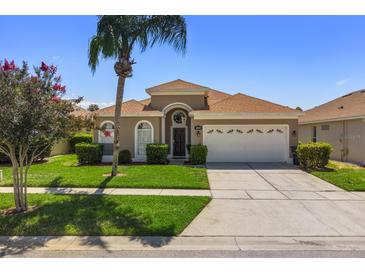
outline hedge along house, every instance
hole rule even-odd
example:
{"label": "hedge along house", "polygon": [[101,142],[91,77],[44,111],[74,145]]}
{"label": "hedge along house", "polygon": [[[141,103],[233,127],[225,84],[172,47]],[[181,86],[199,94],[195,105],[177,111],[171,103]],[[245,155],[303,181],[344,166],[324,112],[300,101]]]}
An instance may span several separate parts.
{"label": "hedge along house", "polygon": [[[297,146],[298,118],[302,113],[294,109],[249,96],[240,93],[232,95],[203,86],[178,79],[173,81],[145,89],[151,97],[142,101],[132,100],[123,103],[121,119],[121,150],[126,149],[130,151],[134,161],[144,161],[146,157],[146,144],[151,143],[167,143],[170,149],[169,158],[188,158],[187,144],[205,144],[208,148],[208,162],[286,162],[291,161],[292,155],[290,147]],[[112,148],[114,129],[114,106],[98,110],[95,115],[95,119],[97,127],[106,126],[105,132],[94,130],[95,141],[104,145],[104,152],[103,161],[107,162],[112,160]]]}
{"label": "hedge along house", "polygon": [[305,111],[303,116],[299,119],[299,140],[303,142],[326,142],[331,144],[333,148],[331,158],[335,160],[358,163],[359,164],[365,165],[365,90],[359,90],[348,94],[309,110]]}

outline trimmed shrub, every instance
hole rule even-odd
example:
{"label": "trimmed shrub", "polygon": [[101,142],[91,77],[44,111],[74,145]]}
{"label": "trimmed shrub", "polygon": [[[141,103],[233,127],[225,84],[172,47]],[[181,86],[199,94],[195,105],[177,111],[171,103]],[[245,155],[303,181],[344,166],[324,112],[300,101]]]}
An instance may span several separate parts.
{"label": "trimmed shrub", "polygon": [[81,133],[76,133],[71,137],[70,138],[70,146],[71,152],[75,152],[75,145],[79,143],[91,143],[93,142],[93,138],[92,134],[90,134],[79,132]]}
{"label": "trimmed shrub", "polygon": [[130,164],[132,161],[131,156],[131,152],[128,150],[124,150],[120,151],[118,159],[118,163],[121,164]]}
{"label": "trimmed shrub", "polygon": [[201,165],[206,164],[207,154],[208,154],[208,150],[207,146],[200,144],[196,145],[192,145],[190,146],[190,150],[189,159],[193,165]]}
{"label": "trimmed shrub", "polygon": [[75,145],[75,150],[78,160],[79,164],[96,164],[101,162],[102,161],[103,147],[101,144],[79,143]]}
{"label": "trimmed shrub", "polygon": [[169,148],[167,144],[147,144],[146,149],[147,163],[152,164],[167,164],[168,162],[167,155],[168,157],[168,152]]}
{"label": "trimmed shrub", "polygon": [[323,168],[328,164],[331,152],[332,152],[332,147],[329,143],[313,142],[303,144],[299,144],[296,151],[296,154],[298,158],[300,166],[306,169],[319,169]]}

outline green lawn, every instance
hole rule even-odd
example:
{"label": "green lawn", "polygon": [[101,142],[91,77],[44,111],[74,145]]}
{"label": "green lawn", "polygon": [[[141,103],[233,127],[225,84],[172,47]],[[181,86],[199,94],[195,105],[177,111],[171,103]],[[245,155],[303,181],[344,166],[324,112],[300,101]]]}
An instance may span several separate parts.
{"label": "green lawn", "polygon": [[[120,166],[118,171],[124,175],[112,178],[103,175],[111,172],[111,165],[78,166],[77,162],[76,155],[63,155],[51,157],[48,162],[40,164],[34,164],[30,169],[28,186],[49,187],[104,187],[109,188],[113,187],[122,188],[157,188],[202,189],[208,189],[209,186],[205,168],[197,168],[185,166],[163,165],[134,165]],[[11,179],[11,171],[9,166],[0,166],[4,173],[4,181],[0,182],[0,186],[9,186],[12,184]]]}
{"label": "green lawn", "polygon": [[343,189],[349,191],[365,191],[365,169],[354,165],[349,165],[333,161],[330,161],[326,171],[316,171],[312,172],[312,174]]}
{"label": "green lawn", "polygon": [[[205,206],[209,201],[210,197],[164,196],[136,196],[62,195],[38,194],[29,194],[29,204],[38,206],[33,211],[7,216],[0,214],[0,235],[25,235],[29,236],[50,235],[54,236],[65,235],[126,235],[130,236],[155,235],[173,236],[181,233],[184,229]],[[13,194],[0,194],[0,209],[8,208],[13,206]]]}

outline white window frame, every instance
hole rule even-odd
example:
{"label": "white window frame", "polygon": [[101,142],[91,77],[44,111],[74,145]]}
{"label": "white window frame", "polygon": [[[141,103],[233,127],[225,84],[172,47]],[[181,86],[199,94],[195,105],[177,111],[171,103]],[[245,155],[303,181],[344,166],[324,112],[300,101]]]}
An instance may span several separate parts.
{"label": "white window frame", "polygon": [[[110,123],[114,126],[113,135],[114,136],[115,126],[114,122],[110,120],[107,120],[103,121],[100,125],[101,128],[104,124],[108,123]],[[103,132],[100,130],[98,130],[98,143],[103,143],[101,142],[102,138],[107,138],[103,136]],[[114,142],[114,138],[115,137],[111,137],[111,142],[107,142],[109,143],[113,143]]]}
{"label": "white window frame", "polygon": [[145,160],[146,158],[146,156],[138,156],[138,126],[142,123],[146,123],[150,125],[151,129],[151,143],[154,143],[154,128],[151,122],[147,120],[141,120],[137,122],[135,126],[134,137],[134,160]]}

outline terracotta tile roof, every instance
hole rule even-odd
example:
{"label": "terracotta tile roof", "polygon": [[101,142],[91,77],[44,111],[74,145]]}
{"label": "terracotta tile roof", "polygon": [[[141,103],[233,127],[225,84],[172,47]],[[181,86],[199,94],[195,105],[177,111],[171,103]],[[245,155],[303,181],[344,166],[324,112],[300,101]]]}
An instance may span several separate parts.
{"label": "terracotta tile roof", "polygon": [[211,89],[209,89],[208,94],[208,105],[210,106],[222,100],[228,98],[226,97],[231,97],[232,95],[219,91]]}
{"label": "terracotta tile roof", "polygon": [[355,91],[338,98],[314,108],[311,109],[304,112],[304,116],[299,119],[300,123],[312,122],[316,121],[337,119],[354,117],[359,116],[365,116],[365,89],[363,90]]}
{"label": "terracotta tile roof", "polygon": [[151,99],[149,98],[145,98],[147,99],[140,100],[139,102],[145,105],[148,105],[151,101]]}
{"label": "terracotta tile roof", "polygon": [[[128,101],[127,101],[122,104],[122,113],[129,114],[144,113],[148,113],[146,112],[150,113],[148,114],[155,113],[157,114],[161,112],[159,111],[151,108],[147,105],[133,99]],[[99,115],[114,115],[115,107],[114,105],[112,106],[101,109],[95,112]]]}
{"label": "terracotta tile roof", "polygon": [[207,90],[210,88],[196,84],[179,79],[172,81],[155,86],[151,87],[146,89],[147,92],[156,91],[168,91],[187,90]]}
{"label": "terracotta tile roof", "polygon": [[[207,110],[199,110],[193,111],[224,112],[249,112],[278,113],[299,112],[291,108],[273,103],[253,97],[239,93],[235,95],[232,95],[219,91],[191,83],[179,79],[174,81],[173,81],[150,88],[156,90],[181,89],[204,88],[207,92],[208,98],[207,98],[209,109]],[[139,101],[131,100],[123,103],[122,110],[123,113],[145,113],[146,111],[160,113],[158,110],[153,109],[149,106],[151,99],[147,98]],[[114,105],[95,112],[98,114],[105,115],[110,115],[114,114]]]}
{"label": "terracotta tile roof", "polygon": [[214,104],[209,107],[209,112],[238,112],[261,113],[296,113],[300,112],[291,108],[253,97],[243,94],[239,93],[234,95],[226,97],[225,99],[221,100]]}
{"label": "terracotta tile roof", "polygon": [[91,113],[91,112],[79,106],[75,105],[74,106],[74,110],[71,114],[76,117],[86,117],[90,115]]}

